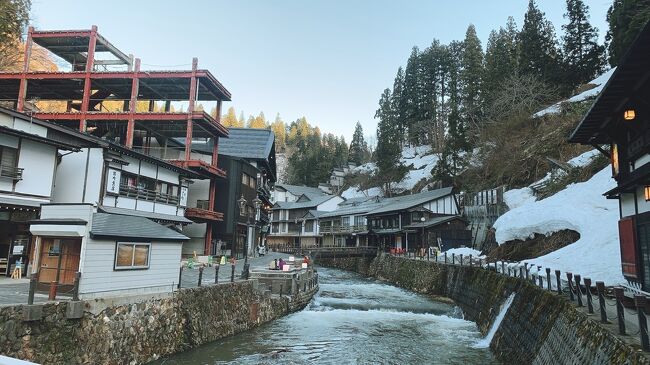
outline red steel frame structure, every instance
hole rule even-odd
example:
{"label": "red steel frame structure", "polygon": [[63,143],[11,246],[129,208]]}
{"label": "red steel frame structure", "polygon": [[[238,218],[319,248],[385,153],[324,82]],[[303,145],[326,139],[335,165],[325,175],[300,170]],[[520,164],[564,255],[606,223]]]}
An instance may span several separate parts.
{"label": "red steel frame structure", "polygon": [[[220,120],[222,102],[231,100],[230,92],[208,71],[198,69],[198,60],[193,58],[191,70],[175,71],[141,71],[141,61],[123,53],[99,34],[95,25],[89,30],[35,31],[33,27],[28,28],[22,72],[12,72],[0,73],[0,100],[12,101],[17,111],[24,111],[30,100],[47,100],[66,101],[66,112],[35,111],[34,117],[78,128],[81,132],[118,135],[122,144],[129,148],[135,148],[134,140],[137,133],[145,136],[141,146],[146,153],[152,138],[184,138],[184,150],[181,157],[170,161],[175,164],[198,172],[210,181],[209,194],[209,209],[187,207],[186,216],[196,222],[208,223],[204,246],[205,254],[211,254],[212,222],[223,220],[223,214],[214,210],[216,195],[216,179],[225,177],[225,172],[218,168],[218,137],[228,137],[228,130],[221,125]],[[30,71],[30,61],[34,42],[72,65],[71,70],[66,72]],[[192,158],[192,142],[194,138],[212,139],[213,152],[210,163]],[[216,101],[216,118],[196,109],[196,101],[200,100]],[[108,100],[121,100],[123,104],[122,110],[109,112],[101,110],[101,103]],[[183,112],[171,112],[171,101],[186,101],[189,107]],[[155,112],[153,108],[155,101],[165,101],[165,110]],[[149,101],[149,108],[147,112],[138,111],[138,102]],[[107,66],[126,67],[126,70],[112,71],[98,69]],[[97,53],[109,53],[110,59],[96,59]]]}

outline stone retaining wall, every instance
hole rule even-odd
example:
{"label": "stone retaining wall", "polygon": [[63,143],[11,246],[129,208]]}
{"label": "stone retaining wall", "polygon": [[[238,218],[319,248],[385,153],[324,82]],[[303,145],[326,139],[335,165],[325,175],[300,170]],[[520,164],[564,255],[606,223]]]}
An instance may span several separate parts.
{"label": "stone retaining wall", "polygon": [[306,305],[318,288],[289,297],[263,295],[256,289],[257,281],[247,281],[180,290],[167,297],[122,304],[108,301],[96,300],[84,302],[84,313],[81,319],[66,319],[67,302],[42,304],[42,319],[35,321],[23,321],[23,306],[5,307],[0,308],[0,354],[45,364],[142,364],[163,356],[179,352],[247,330],[300,309]]}
{"label": "stone retaining wall", "polygon": [[348,258],[322,259],[318,261],[319,265],[349,270],[384,280],[400,287],[424,294],[450,297],[463,309],[467,319],[475,321],[483,334],[487,333],[502,304],[511,293],[516,293],[512,304],[490,346],[497,359],[504,363],[535,364],[650,364],[647,357],[631,346],[627,345],[616,336],[599,325],[596,318],[591,319],[586,315],[576,310],[570,302],[565,299],[525,281],[500,275],[483,269],[438,264],[430,262],[381,255],[375,258]]}

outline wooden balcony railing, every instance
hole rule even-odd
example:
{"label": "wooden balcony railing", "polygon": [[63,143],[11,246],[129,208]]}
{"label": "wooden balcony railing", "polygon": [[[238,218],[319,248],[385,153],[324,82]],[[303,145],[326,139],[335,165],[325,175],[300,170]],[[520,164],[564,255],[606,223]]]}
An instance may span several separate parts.
{"label": "wooden balcony railing", "polygon": [[320,234],[346,234],[363,232],[367,231],[367,225],[355,225],[353,226],[320,226]]}
{"label": "wooden balcony railing", "polygon": [[0,177],[4,177],[9,178],[15,181],[19,181],[22,180],[23,170],[25,169],[12,166],[4,165],[0,165]]}
{"label": "wooden balcony railing", "polygon": [[223,221],[224,216],[223,213],[205,209],[197,208],[185,208],[185,217],[186,217],[198,223],[202,223],[210,221]]}
{"label": "wooden balcony railing", "polygon": [[153,190],[146,189],[133,186],[124,185],[120,185],[119,196],[134,198],[140,200],[152,201],[162,203],[173,205],[177,205],[179,201],[179,197],[177,196],[164,193]]}

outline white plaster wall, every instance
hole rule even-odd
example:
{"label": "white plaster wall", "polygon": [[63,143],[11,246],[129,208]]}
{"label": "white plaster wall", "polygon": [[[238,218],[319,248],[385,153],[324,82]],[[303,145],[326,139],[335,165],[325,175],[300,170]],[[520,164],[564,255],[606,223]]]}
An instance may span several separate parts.
{"label": "white plaster wall", "polygon": [[635,215],[634,196],[632,193],[623,193],[625,194],[621,194],[620,201],[619,205],[620,203],[622,217],[626,217],[630,216]]}
{"label": "white plaster wall", "polygon": [[52,195],[52,185],[54,177],[54,172],[56,160],[56,147],[24,139],[23,138],[18,158],[18,167],[24,169],[22,180],[18,181],[15,186],[15,192],[17,193],[49,197]]}
{"label": "white plaster wall", "polygon": [[[55,184],[53,194],[53,202],[62,203],[95,203],[99,201],[99,195],[101,187],[101,178],[103,167],[103,150],[99,148],[85,149],[79,152],[70,153],[63,156],[60,164],[58,165],[55,180]],[[84,190],[84,179],[87,159],[88,161],[88,176],[86,182],[86,189],[85,200],[83,196]]]}
{"label": "white plaster wall", "polygon": [[41,137],[47,137],[47,129],[46,127],[31,123],[30,121],[26,121],[22,119],[18,118],[14,118],[13,127],[14,129],[18,130],[37,135]]}
{"label": "white plaster wall", "polygon": [[178,242],[151,242],[150,268],[141,270],[113,270],[114,265],[116,245],[116,241],[104,240],[96,240],[88,238],[83,242],[85,253],[85,259],[80,269],[82,276],[80,283],[80,296],[85,298],[92,297],[92,292],[104,295],[116,292],[131,291],[142,289],[148,292],[155,291],[173,291],[173,285],[177,283],[181,257],[182,243]]}
{"label": "white plaster wall", "polygon": [[447,196],[442,198],[431,201],[420,206],[432,211],[432,212],[440,214],[458,214],[458,207],[456,206],[455,199],[451,196]]}
{"label": "white plaster wall", "polygon": [[634,164],[635,170],[649,163],[650,163],[650,154],[646,154],[642,156],[639,159],[635,160]]}
{"label": "white plaster wall", "polygon": [[209,196],[209,190],[210,180],[207,179],[203,180],[192,180],[195,182],[189,186],[188,192],[188,196],[187,205],[189,207],[196,207],[197,200],[208,200]]}

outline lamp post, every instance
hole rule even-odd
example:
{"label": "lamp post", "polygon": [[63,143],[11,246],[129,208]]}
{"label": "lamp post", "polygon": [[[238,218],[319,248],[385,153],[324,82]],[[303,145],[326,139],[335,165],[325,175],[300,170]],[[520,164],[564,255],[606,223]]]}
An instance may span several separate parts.
{"label": "lamp post", "polygon": [[244,266],[242,270],[241,277],[244,279],[248,279],[249,270],[248,257],[248,234],[250,223],[250,217],[247,212],[246,205],[247,201],[242,194],[238,202],[240,210],[240,217],[245,215],[247,219],[246,224],[246,241],[244,244]]}
{"label": "lamp post", "polygon": [[[425,239],[424,237],[425,231],[424,233],[425,229],[424,224],[422,227],[422,228],[421,247],[423,248],[425,243]],[[423,215],[421,218],[420,216],[420,220],[423,224],[424,223],[426,219],[425,218]]]}

